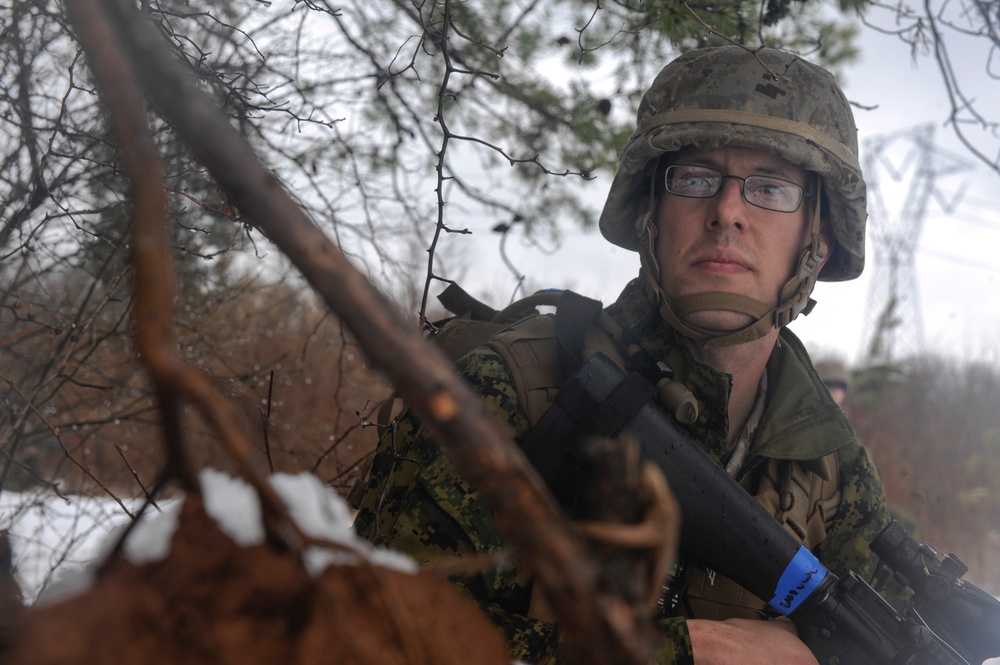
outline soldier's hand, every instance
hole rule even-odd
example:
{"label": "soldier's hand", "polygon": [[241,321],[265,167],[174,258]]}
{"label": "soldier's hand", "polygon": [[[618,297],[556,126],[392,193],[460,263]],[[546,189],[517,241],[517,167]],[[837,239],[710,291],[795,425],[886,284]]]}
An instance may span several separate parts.
{"label": "soldier's hand", "polygon": [[784,665],[819,665],[810,650],[797,636],[795,628],[789,620],[767,620],[729,619],[724,621],[688,620],[688,626],[692,642],[695,665],[773,665],[777,663]]}

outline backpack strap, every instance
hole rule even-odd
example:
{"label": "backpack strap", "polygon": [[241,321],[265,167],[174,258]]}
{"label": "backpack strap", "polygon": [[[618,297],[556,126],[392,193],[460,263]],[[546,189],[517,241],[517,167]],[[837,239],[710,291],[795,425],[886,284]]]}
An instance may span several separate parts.
{"label": "backpack strap", "polygon": [[[565,292],[561,289],[544,289],[513,302],[502,310],[497,310],[474,297],[455,282],[451,282],[437,297],[442,306],[457,317],[465,316],[474,321],[507,324],[531,314],[537,313],[535,308],[543,306],[557,306]],[[445,319],[445,324],[452,319]]]}
{"label": "backpack strap", "polygon": [[[441,304],[453,316],[428,324],[426,338],[443,352],[450,361],[454,362],[469,352],[484,345],[495,334],[514,322],[537,318],[537,307],[557,305],[561,298],[562,291],[553,289],[539,292],[513,302],[506,308],[498,311],[474,297],[453,281],[438,297]],[[393,426],[393,422],[402,408],[402,401],[394,390],[378,408],[375,422],[380,437]],[[375,455],[374,450],[361,461],[359,475],[346,499],[351,507],[358,508],[362,499]],[[561,383],[561,378],[548,376],[548,368],[541,367],[539,371],[523,373],[521,383],[531,386],[550,383],[554,385],[552,395]],[[547,393],[542,399],[546,407],[550,401]]]}
{"label": "backpack strap", "polygon": [[536,317],[494,335],[489,344],[504,360],[510,374],[513,387],[532,427],[521,443],[522,448],[540,474],[564,501],[573,493],[572,482],[577,464],[570,454],[570,442],[586,434],[613,436],[631,419],[638,410],[656,396],[657,388],[637,375],[631,375],[601,400],[594,399],[583,387],[577,373],[583,362],[596,353],[603,352],[625,370],[626,361],[620,349],[620,329],[603,310],[601,302],[567,291],[562,294],[554,316]]}

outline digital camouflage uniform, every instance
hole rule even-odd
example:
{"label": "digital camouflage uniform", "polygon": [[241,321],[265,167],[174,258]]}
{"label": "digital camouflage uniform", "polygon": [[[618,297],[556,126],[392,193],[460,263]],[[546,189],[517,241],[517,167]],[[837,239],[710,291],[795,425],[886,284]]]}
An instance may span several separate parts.
{"label": "digital camouflage uniform", "polygon": [[[795,55],[774,49],[727,46],[687,51],[664,67],[639,102],[635,130],[623,150],[599,224],[603,236],[614,244],[639,254],[641,274],[607,310],[627,337],[625,347],[637,344],[672,370],[673,379],[691,391],[699,402],[698,418],[687,429],[713,459],[730,467],[735,477],[837,576],[850,570],[869,578],[876,563],[867,545],[890,519],[876,471],[841,410],[834,404],[797,339],[783,327],[814,304],[810,296],[816,280],[838,281],[856,278],[863,271],[866,212],[866,188],[858,159],[857,132],[850,105],[831,74]],[[663,195],[662,156],[684,149],[706,150],[731,145],[766,151],[813,173],[817,195],[810,203],[809,240],[775,302],[759,302],[735,290],[670,297],[662,283],[655,250],[660,223],[656,213],[658,198]],[[504,540],[477,494],[457,475],[443,450],[407,415],[380,442],[356,522],[358,532],[376,544],[400,549],[423,562],[504,551]],[[529,617],[531,582],[515,562],[454,581],[476,599],[507,633],[513,657],[533,664],[558,661],[557,627]],[[734,584],[696,566],[686,566],[688,583],[681,603],[670,603],[661,621],[665,638],[657,661],[661,663],[693,663],[691,641],[683,612],[710,619],[763,614],[763,603]],[[770,335],[775,328],[781,331],[758,388],[758,399],[731,459],[727,444],[730,377],[695,359],[694,344],[718,347],[742,344]],[[457,366],[499,420],[506,423],[520,442],[529,430],[528,416],[512,384],[523,374],[521,365],[506,367],[499,352],[502,335],[462,359]],[[697,326],[691,312],[723,309],[739,312],[753,321],[743,329],[722,332]],[[804,487],[810,488],[807,502],[797,498]],[[715,598],[716,585],[730,589]]]}
{"label": "digital camouflage uniform", "polygon": [[[831,400],[799,341],[785,328],[767,366],[769,390],[764,411],[739,481],[754,494],[759,483],[759,471],[771,460],[811,460],[835,451],[839,461],[840,501],[836,514],[829,517],[824,540],[811,549],[832,572],[841,576],[851,569],[867,579],[876,565],[867,545],[889,521],[883,492],[874,467],[841,410]],[[459,477],[445,453],[412,416],[404,415],[395,427],[381,438],[355,524],[358,533],[375,544],[404,551],[421,562],[504,551],[505,542],[486,507],[473,489]],[[636,279],[607,311],[655,361],[662,361],[674,371],[674,378],[688,387],[700,401],[700,416],[687,430],[720,463],[726,459],[730,378],[696,359],[691,344],[663,322]],[[456,579],[455,583],[474,597],[505,632],[514,658],[536,664],[558,662],[557,627],[528,617],[532,584],[515,562],[507,566]],[[518,442],[526,436],[530,425],[513,389],[508,369],[496,352],[484,347],[462,358],[457,366],[496,417],[507,423]],[[657,663],[694,663],[685,617],[671,616],[660,619],[665,638]]]}

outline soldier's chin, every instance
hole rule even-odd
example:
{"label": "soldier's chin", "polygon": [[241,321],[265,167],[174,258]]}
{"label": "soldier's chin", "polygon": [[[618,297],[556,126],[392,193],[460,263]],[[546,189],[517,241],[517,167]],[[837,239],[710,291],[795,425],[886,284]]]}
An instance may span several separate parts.
{"label": "soldier's chin", "polygon": [[754,319],[750,315],[723,310],[706,310],[689,314],[683,318],[688,323],[694,326],[723,333],[734,332],[742,329],[754,323]]}

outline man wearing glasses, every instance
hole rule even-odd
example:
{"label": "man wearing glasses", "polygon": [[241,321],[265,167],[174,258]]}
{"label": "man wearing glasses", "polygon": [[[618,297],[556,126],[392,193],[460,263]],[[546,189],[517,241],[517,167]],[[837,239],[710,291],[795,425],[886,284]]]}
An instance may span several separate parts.
{"label": "man wearing glasses", "polygon": [[[773,49],[750,51],[734,46],[690,51],[664,67],[640,102],[636,130],[625,147],[599,225],[606,240],[639,254],[640,274],[606,310],[617,329],[613,336],[624,365],[651,363],[696,398],[696,409],[677,420],[702,447],[834,573],[870,576],[876,563],[867,545],[889,520],[884,494],[873,465],[840,408],[831,399],[802,345],[785,326],[811,309],[814,281],[854,279],[864,264],[865,186],[858,161],[856,130],[850,106],[830,73],[794,55]],[[421,561],[499,552],[505,543],[474,490],[459,478],[438,445],[407,415],[381,440],[355,526],[373,542],[407,551]],[[764,602],[730,580],[687,559],[675,569],[659,605],[665,641],[657,662],[705,665],[713,663],[817,663],[787,620],[777,620]],[[518,565],[509,565],[458,580],[506,633],[514,658],[530,663],[559,663],[558,630],[533,603],[531,581]],[[536,422],[514,384],[516,358],[546,356],[535,319],[501,333],[459,362],[457,367],[482,394],[489,408],[522,442]]]}

